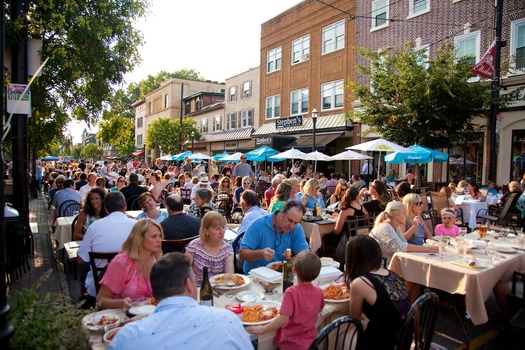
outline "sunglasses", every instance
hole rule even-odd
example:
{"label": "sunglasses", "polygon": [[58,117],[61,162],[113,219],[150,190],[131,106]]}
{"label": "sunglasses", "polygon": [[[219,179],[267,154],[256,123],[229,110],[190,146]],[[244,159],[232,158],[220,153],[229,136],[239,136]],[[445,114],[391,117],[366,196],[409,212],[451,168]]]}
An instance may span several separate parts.
{"label": "sunglasses", "polygon": [[251,182],[244,182],[243,185],[251,185]]}
{"label": "sunglasses", "polygon": [[423,204],[422,202],[416,202],[415,205],[420,206],[424,205]]}
{"label": "sunglasses", "polygon": [[118,180],[118,182],[125,182],[125,180]]}

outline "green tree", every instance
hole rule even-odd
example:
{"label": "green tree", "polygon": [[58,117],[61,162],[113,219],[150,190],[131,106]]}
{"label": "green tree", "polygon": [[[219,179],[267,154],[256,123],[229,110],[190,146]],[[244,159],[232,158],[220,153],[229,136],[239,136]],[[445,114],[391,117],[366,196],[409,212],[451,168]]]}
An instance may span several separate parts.
{"label": "green tree", "polygon": [[131,103],[143,98],[149,93],[160,87],[161,83],[171,78],[177,78],[193,80],[199,80],[201,81],[206,80],[202,77],[201,77],[199,72],[194,69],[188,69],[184,68],[177,71],[171,72],[161,71],[154,75],[148,75],[146,79],[143,80],[138,83],[133,83],[128,86],[128,93],[132,98]]}
{"label": "green tree", "polygon": [[81,158],[81,153],[84,147],[84,145],[80,144],[82,145],[76,145],[72,147],[71,151],[71,155],[78,159],[79,158]]}
{"label": "green tree", "polygon": [[[447,148],[463,140],[463,135],[480,129],[474,124],[472,118],[486,114],[490,101],[489,83],[483,82],[472,83],[468,80],[474,76],[469,70],[473,67],[464,61],[457,61],[453,44],[444,44],[438,49],[434,60],[429,60],[422,51],[415,51],[415,43],[409,42],[399,52],[388,48],[377,53],[359,48],[358,53],[369,61],[369,66],[358,66],[356,70],[370,80],[370,85],[359,85],[355,80],[348,83],[355,96],[363,105],[355,109],[350,115],[354,120],[370,126],[372,131],[381,133],[386,139],[408,146],[416,143],[433,148]],[[428,69],[426,64],[421,62],[428,62]]]}
{"label": "green tree", "polygon": [[178,149],[182,149],[179,143],[179,136],[182,131],[182,139],[187,141],[187,140],[191,139],[191,131],[195,132],[195,139],[200,139],[200,134],[195,127],[196,123],[194,119],[188,118],[183,119],[182,128],[179,120],[174,120],[167,118],[159,118],[150,124],[147,132],[146,141],[146,149],[152,149],[157,146],[160,147],[163,152],[171,154],[175,154]]}
{"label": "green tree", "polygon": [[102,147],[96,144],[92,143],[90,143],[85,146],[80,153],[81,158],[91,158],[94,160],[103,155],[103,151]]}

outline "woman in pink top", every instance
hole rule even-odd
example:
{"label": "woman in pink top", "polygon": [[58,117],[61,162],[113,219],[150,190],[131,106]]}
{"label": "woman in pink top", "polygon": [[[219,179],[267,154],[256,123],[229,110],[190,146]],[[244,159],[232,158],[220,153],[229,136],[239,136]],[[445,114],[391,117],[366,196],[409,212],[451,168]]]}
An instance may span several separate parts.
{"label": "woman in pink top", "polygon": [[122,252],[117,255],[110,263],[100,283],[100,290],[97,296],[97,305],[99,309],[116,308],[122,308],[126,309],[130,307],[133,300],[143,297],[152,297],[152,291],[149,279],[150,272],[153,265],[162,253],[161,247],[163,236],[162,228],[158,222],[150,219],[140,219],[133,227],[128,237],[122,247]]}
{"label": "woman in pink top", "polygon": [[435,236],[459,236],[459,228],[454,223],[456,218],[455,211],[451,208],[446,208],[441,211],[442,224],[438,224],[435,229]]}

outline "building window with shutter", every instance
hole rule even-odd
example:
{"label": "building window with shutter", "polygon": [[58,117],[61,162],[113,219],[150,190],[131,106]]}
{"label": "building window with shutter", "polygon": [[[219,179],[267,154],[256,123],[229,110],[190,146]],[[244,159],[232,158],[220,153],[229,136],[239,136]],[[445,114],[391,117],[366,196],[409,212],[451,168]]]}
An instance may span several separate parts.
{"label": "building window with shutter", "polygon": [[230,103],[235,102],[237,98],[236,95],[237,86],[233,86],[229,88],[229,101]]}
{"label": "building window with shutter", "polygon": [[241,128],[249,127],[253,125],[253,109],[246,109],[241,111]]}
{"label": "building window with shutter", "polygon": [[300,115],[308,113],[308,89],[302,89],[296,90],[291,92],[290,107],[290,115]]}
{"label": "building window with shutter", "polygon": [[280,117],[280,95],[273,95],[275,96],[270,96],[266,98],[266,100],[265,119],[269,119],[278,118]]}
{"label": "building window with shutter", "polygon": [[321,85],[321,89],[322,109],[323,111],[328,110],[343,108],[344,96],[344,85],[343,80],[339,80],[332,82],[326,83]]}
{"label": "building window with shutter", "polygon": [[511,62],[511,66],[516,70],[519,72],[511,72],[514,73],[518,73],[522,74],[525,70],[525,18],[511,22],[510,48]]}
{"label": "building window with shutter", "polygon": [[344,48],[345,34],[345,19],[330,25],[323,28],[322,35],[322,54],[330,53]]}
{"label": "building window with shutter", "polygon": [[310,37],[311,36],[307,35],[293,41],[292,42],[292,53],[291,57],[292,61],[291,63],[293,64],[298,63],[305,61],[309,59],[309,42]]}
{"label": "building window with shutter", "polygon": [[237,114],[236,112],[232,112],[227,114],[227,129],[229,130],[233,130],[237,128]]}
{"label": "building window with shutter", "polygon": [[213,120],[213,132],[222,131],[222,116],[220,115],[216,115]]}
{"label": "building window with shutter", "polygon": [[389,0],[376,0],[372,2],[372,30],[380,29],[388,26],[389,24],[388,20],[389,16]]}
{"label": "building window with shutter", "polygon": [[201,126],[200,130],[201,134],[209,133],[208,132],[208,122],[207,118],[202,118],[201,121]]}
{"label": "building window with shutter", "polygon": [[280,70],[281,66],[281,47],[280,47],[267,51],[267,73],[270,73],[275,71]]}
{"label": "building window with shutter", "polygon": [[242,98],[246,99],[247,98],[251,97],[251,81],[245,81],[242,85]]}

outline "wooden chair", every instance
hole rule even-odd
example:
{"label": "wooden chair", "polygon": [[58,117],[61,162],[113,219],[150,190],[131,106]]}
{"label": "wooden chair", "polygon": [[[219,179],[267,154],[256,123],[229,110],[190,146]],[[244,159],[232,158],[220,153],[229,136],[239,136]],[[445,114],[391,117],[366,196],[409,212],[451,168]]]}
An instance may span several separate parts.
{"label": "wooden chair", "polygon": [[438,317],[439,309],[439,298],[434,292],[427,291],[414,302],[406,315],[404,323],[400,331],[395,349],[398,350],[406,350],[410,349],[413,341],[415,345],[412,349],[417,350],[427,350],[430,348],[436,322]]}
{"label": "wooden chair", "polygon": [[238,251],[240,247],[241,240],[245,233],[246,232],[240,232],[242,233],[238,234],[233,243],[232,246],[234,253],[234,263],[235,273],[243,274],[244,272],[243,267],[243,263],[244,261],[239,258],[239,254]]}
{"label": "wooden chair", "polygon": [[336,349],[352,349],[356,348],[358,339],[362,336],[363,328],[360,320],[347,316],[343,316],[336,319],[322,329],[310,346],[308,350],[318,350],[323,349],[327,350]]}
{"label": "wooden chair", "polygon": [[[479,210],[476,216],[476,222],[485,222],[489,221],[500,226],[504,227],[508,226],[512,227],[516,234],[516,227],[521,217],[521,212],[516,208],[516,204],[518,200],[521,193],[510,193],[507,197],[500,210],[494,213],[496,215],[491,215],[488,213],[488,209],[483,209]],[[512,225],[512,218],[517,218],[516,224]]]}
{"label": "wooden chair", "polygon": [[[94,252],[90,251],[89,253],[91,269],[92,272],[97,294],[98,294],[100,287],[100,282],[108,266],[111,261],[119,252]],[[97,264],[97,260],[105,260],[108,262],[104,266],[100,267]]]}
{"label": "wooden chair", "polygon": [[226,192],[222,191],[219,191],[215,197],[214,202],[218,208],[218,212],[219,212],[226,217],[227,221],[227,222],[231,222],[231,216],[233,204],[232,196]]}
{"label": "wooden chair", "polygon": [[433,227],[441,223],[441,218],[440,214],[442,210],[449,207],[449,203],[448,198],[445,192],[440,192],[430,191],[431,203],[431,208],[435,215],[433,215],[432,219],[432,223]]}
{"label": "wooden chair", "polygon": [[192,189],[186,188],[180,188],[180,194],[184,202],[184,204],[189,205],[191,204],[191,193]]}
{"label": "wooden chair", "polygon": [[78,202],[74,200],[67,200],[60,204],[58,211],[58,217],[62,217],[73,216],[79,213],[81,209],[81,204]]}
{"label": "wooden chair", "polygon": [[197,236],[192,237],[180,239],[172,240],[163,240],[162,243],[162,247],[163,253],[176,252],[184,252],[187,245],[193,240],[197,238],[199,238],[198,234]]}
{"label": "wooden chair", "polygon": [[509,321],[508,325],[510,336],[508,342],[508,349],[523,349],[525,346],[525,339],[523,336],[525,329],[525,291],[522,286],[521,297],[518,293],[517,283],[523,284],[525,280],[525,274],[515,271],[514,270],[512,282],[511,291],[507,296],[507,307],[506,314]]}

